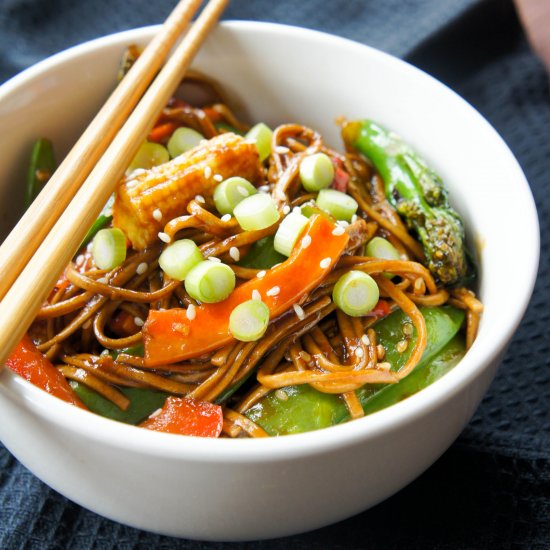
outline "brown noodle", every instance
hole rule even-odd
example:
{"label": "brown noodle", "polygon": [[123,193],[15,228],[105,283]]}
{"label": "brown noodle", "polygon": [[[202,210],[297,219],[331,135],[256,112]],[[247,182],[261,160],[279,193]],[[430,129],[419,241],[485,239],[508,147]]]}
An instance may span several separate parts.
{"label": "brown noodle", "polygon": [[[326,146],[317,132],[298,124],[287,124],[276,128],[273,138],[273,151],[264,175],[265,185],[281,210],[309,203],[315,195],[301,190],[298,174],[301,158],[322,150],[349,174],[349,192],[358,202],[357,220],[346,228],[351,240],[345,254],[320,286],[301,298],[302,316],[291,310],[272,320],[265,335],[256,342],[235,342],[197,359],[148,368],[142,358],[123,352],[111,357],[103,349],[121,350],[142,342],[140,327],[150,309],[185,307],[195,302],[178,282],[164,276],[158,265],[161,244],[139,252],[131,251],[123,265],[110,272],[94,269],[84,250],[66,270],[64,276],[38,314],[32,332],[40,350],[58,364],[59,371],[67,378],[85,384],[124,410],[130,401],[117,389],[121,387],[151,388],[187,397],[224,403],[223,434],[228,437],[264,437],[268,434],[243,414],[270,391],[298,384],[309,384],[319,391],[341,395],[352,419],[363,416],[363,409],[355,391],[365,384],[395,383],[410,373],[419,360],[426,345],[426,324],[417,306],[433,306],[448,303],[467,311],[466,342],[470,348],[477,332],[482,306],[473,293],[463,287],[450,291],[438,287],[431,274],[420,262],[424,259],[423,251],[384,196],[381,179],[361,157],[351,150],[343,155]],[[385,349],[377,343],[376,332],[371,327],[377,317],[352,318],[338,310],[330,298],[333,286],[340,276],[352,268],[373,275],[391,310],[401,308],[410,319],[417,335],[413,350],[401,369],[394,372],[384,360]],[[258,231],[243,231],[233,218],[226,221],[216,214],[209,197],[203,202],[189,201],[187,214],[168,221],[163,230],[172,239],[185,237],[195,239],[205,257],[216,256],[231,266],[239,280],[255,278],[260,270],[237,266],[228,251],[235,246],[244,257],[251,244],[275,233],[277,225]],[[160,120],[194,128],[208,139],[226,130],[210,118],[205,110],[188,106],[168,105]],[[382,260],[357,253],[375,233],[389,239],[400,253],[401,260]],[[247,129],[223,102],[210,107],[222,122],[243,131]],[[247,393],[227,404],[227,395],[257,371],[257,383],[248,387]],[[205,82],[202,76],[192,75],[198,82]],[[398,276],[391,280],[383,274]],[[147,266],[138,273],[138,265]]]}

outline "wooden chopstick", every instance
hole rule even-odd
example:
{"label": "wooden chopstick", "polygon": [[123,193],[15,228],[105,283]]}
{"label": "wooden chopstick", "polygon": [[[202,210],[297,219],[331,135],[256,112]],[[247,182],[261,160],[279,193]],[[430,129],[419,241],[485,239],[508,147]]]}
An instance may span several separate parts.
{"label": "wooden chopstick", "polygon": [[202,0],[183,0],[178,3],[157,34],[144,50],[126,76],[119,84],[53,175],[42,193],[38,196],[0,247],[0,272],[4,275],[0,279],[0,300],[1,300],[74,195],[125,121],[163,64],[169,52],[196,12]]}
{"label": "wooden chopstick", "polygon": [[6,294],[0,304],[0,368],[11,351],[25,333],[61,272],[74,255],[87,231],[105,204],[135,153],[153,125],[161,110],[173,93],[205,38],[216,23],[228,0],[210,0],[210,1],[150,86],[137,106],[64,211]]}

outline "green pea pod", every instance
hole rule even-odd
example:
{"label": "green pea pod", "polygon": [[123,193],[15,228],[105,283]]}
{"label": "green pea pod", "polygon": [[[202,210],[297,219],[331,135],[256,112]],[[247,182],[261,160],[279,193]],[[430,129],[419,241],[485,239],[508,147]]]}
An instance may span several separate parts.
{"label": "green pea pod", "polygon": [[35,142],[32,151],[27,180],[27,185],[25,195],[25,208],[28,208],[44,187],[51,176],[57,167],[54,155],[53,146],[50,140],[42,138]]}
{"label": "green pea pod", "polygon": [[254,243],[244,258],[238,262],[238,266],[256,269],[269,269],[275,265],[284,261],[287,259],[286,257],[276,251],[274,247],[274,236],[268,236]]}
{"label": "green pea pod", "polygon": [[129,407],[125,410],[120,409],[119,407],[90,388],[85,385],[75,381],[70,381],[70,385],[81,400],[92,412],[111,419],[122,422],[135,425],[146,419],[151,413],[163,406],[168,395],[167,393],[153,390],[138,388],[121,388],[120,391],[129,399],[130,403]]}
{"label": "green pea pod", "polygon": [[82,242],[79,248],[80,250],[89,243],[99,231],[110,224],[113,218],[112,214],[112,210],[114,202],[114,195],[111,195],[107,203],[98,217],[92,226],[87,233]]}
{"label": "green pea pod", "polygon": [[[391,387],[386,385],[367,385],[356,391],[361,403],[369,413],[396,402],[424,388],[437,377],[442,375],[458,361],[458,354],[450,355],[442,350],[457,334],[464,319],[464,312],[451,306],[420,308],[426,322],[428,334],[427,345],[421,360],[413,372],[403,380]],[[272,392],[263,398],[246,413],[248,417],[262,427],[271,435],[281,435],[304,432],[331,426],[349,419],[347,408],[339,396],[332,394],[325,394],[305,385],[286,387],[280,392]],[[407,360],[416,342],[416,334],[413,329],[408,349],[400,354],[395,346],[404,339],[403,327],[409,320],[402,311],[398,310],[377,323],[376,328],[379,341],[386,349],[386,360],[392,364],[393,370],[399,370]],[[374,398],[385,390],[387,397],[381,396],[376,402]],[[445,367],[432,368],[433,364],[445,363]]]}

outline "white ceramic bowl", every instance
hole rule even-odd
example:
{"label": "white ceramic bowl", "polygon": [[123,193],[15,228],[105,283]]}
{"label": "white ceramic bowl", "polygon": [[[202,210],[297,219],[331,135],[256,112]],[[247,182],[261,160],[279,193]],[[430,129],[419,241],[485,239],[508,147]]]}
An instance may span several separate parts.
{"label": "white ceramic bowl", "polygon": [[[365,510],[404,487],[444,452],[465,426],[486,390],[529,301],[538,265],[539,239],[537,216],[529,187],[513,155],[491,126],[470,105],[434,79],[401,61],[363,45],[321,33],[270,24],[234,22],[223,24],[207,41],[194,65],[222,82],[235,104],[250,121],[264,121],[272,125],[293,120],[317,128],[331,145],[340,145],[334,117],[374,118],[400,133],[433,164],[448,184],[454,205],[463,213],[472,239],[481,255],[479,292],[486,308],[476,343],[457,367],[427,389],[390,408],[359,420],[321,431],[265,440],[207,440],[160,434],[117,423],[74,408],[46,394],[6,370],[0,375],[0,439],[25,466],[56,490],[93,511],[126,524],[169,535],[212,540],[255,539],[287,535],[320,527]],[[37,136],[50,136],[60,149],[67,149],[115,84],[116,68],[123,49],[130,43],[146,43],[155,29],[144,28],[92,41],[55,56],[27,70],[0,88],[0,126],[10,133],[0,144],[0,196],[3,228],[14,222],[16,194],[20,199],[29,145]]]}

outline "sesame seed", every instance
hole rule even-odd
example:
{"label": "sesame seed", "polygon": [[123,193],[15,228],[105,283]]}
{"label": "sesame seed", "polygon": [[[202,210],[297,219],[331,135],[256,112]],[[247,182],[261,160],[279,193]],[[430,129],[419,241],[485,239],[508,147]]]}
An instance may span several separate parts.
{"label": "sesame seed", "polygon": [[252,292],[252,299],[255,300],[260,300],[261,302],[262,298],[260,292],[256,289],[255,288]]}
{"label": "sesame seed", "polygon": [[355,353],[356,357],[361,358],[364,356],[364,352],[362,348],[361,347],[357,347],[355,350]]}
{"label": "sesame seed", "polygon": [[274,392],[274,393],[277,398],[282,401],[286,401],[288,400],[288,396],[286,392],[284,390],[280,389],[279,389]]}
{"label": "sesame seed", "polygon": [[152,213],[154,219],[159,222],[161,221],[163,216],[161,210],[157,208]]}
{"label": "sesame seed", "polygon": [[238,248],[233,246],[233,247],[230,248],[229,253],[229,254],[234,261],[238,262],[240,258],[240,252]]}
{"label": "sesame seed", "polygon": [[276,146],[275,149],[274,149],[277,154],[285,154],[290,152],[290,150],[288,147],[278,145],[280,146]]}
{"label": "sesame seed", "polygon": [[218,258],[213,256],[211,256],[206,259],[213,262],[215,262],[220,263],[221,261],[222,260]]}
{"label": "sesame seed", "polygon": [[268,296],[277,296],[280,292],[280,288],[279,286],[275,286],[271,288],[266,292],[267,297]]}
{"label": "sesame seed", "polygon": [[109,350],[105,349],[100,353],[100,356],[106,356],[110,355]]}
{"label": "sesame seed", "polygon": [[237,191],[244,197],[248,197],[249,193],[247,189],[243,185],[239,185],[238,187],[237,185]]}
{"label": "sesame seed", "polygon": [[257,272],[257,277],[261,279],[262,278],[266,275],[266,271],[264,270]]}
{"label": "sesame seed", "polygon": [[166,243],[170,243],[171,242],[171,238],[167,233],[163,232],[159,232],[158,235],[159,239],[164,242]]}
{"label": "sesame seed", "polygon": [[149,418],[154,418],[158,416],[162,412],[162,408],[159,408],[157,409],[149,415]]}
{"label": "sesame seed", "polygon": [[345,228],[341,226],[338,226],[334,228],[332,232],[332,235],[336,236],[340,236],[344,234],[345,232]]}
{"label": "sesame seed", "polygon": [[388,362],[383,362],[377,364],[378,369],[385,371],[389,371],[391,368],[391,364]]}
{"label": "sesame seed", "polygon": [[413,326],[412,324],[407,322],[408,323],[404,323],[403,326],[402,330],[404,335],[407,336],[411,336],[413,332]]}
{"label": "sesame seed", "polygon": [[296,304],[293,304],[293,308],[297,316],[300,320],[303,320],[305,317],[305,313],[303,309],[300,305]]}
{"label": "sesame seed", "polygon": [[191,320],[195,319],[196,315],[196,309],[194,305],[193,304],[189,304],[186,310],[186,315],[189,320]]}
{"label": "sesame seed", "polygon": [[301,211],[301,207],[299,206],[295,206],[292,211],[292,212],[296,214],[300,214],[302,213]]}
{"label": "sesame seed", "polygon": [[108,281],[106,277],[101,277],[96,280],[97,283],[103,284],[107,284]]}
{"label": "sesame seed", "polygon": [[194,200],[199,203],[204,204],[206,202],[204,197],[202,195],[198,194],[194,197]]}
{"label": "sesame seed", "polygon": [[228,214],[224,214],[221,218],[221,221],[225,223],[230,222],[232,217],[231,214],[227,213]]}
{"label": "sesame seed", "polygon": [[283,214],[287,215],[287,213],[288,215],[290,211],[290,207],[289,205],[285,205],[282,210]]}
{"label": "sesame seed", "polygon": [[218,182],[222,182],[224,178],[223,177],[221,174],[215,174],[213,177],[214,180]]}
{"label": "sesame seed", "polygon": [[212,170],[210,166],[206,166],[204,169],[204,176],[207,180],[208,179],[212,176]]}
{"label": "sesame seed", "polygon": [[329,267],[332,261],[330,257],[328,257],[321,260],[320,265],[321,268],[325,269]]}
{"label": "sesame seed", "polygon": [[83,329],[89,329],[91,327],[92,323],[92,322],[90,319],[86,321],[82,326]]}
{"label": "sesame seed", "polygon": [[200,109],[197,109],[196,112],[198,117],[202,119],[206,118],[206,115],[204,111]]}
{"label": "sesame seed", "polygon": [[257,188],[259,193],[268,193],[270,190],[269,185],[264,185]]}
{"label": "sesame seed", "polygon": [[349,226],[349,222],[348,222],[344,220],[337,220],[336,224],[345,228]]}
{"label": "sesame seed", "polygon": [[383,359],[385,355],[386,351],[383,345],[379,344],[378,343],[376,350],[377,348],[377,353],[378,359]]}
{"label": "sesame seed", "polygon": [[306,362],[310,362],[312,358],[310,354],[303,350],[299,352],[300,357]]}
{"label": "sesame seed", "polygon": [[351,219],[351,223],[355,223],[357,221],[358,217],[356,214],[353,214]]}
{"label": "sesame seed", "polygon": [[303,237],[302,242],[302,247],[305,248],[309,247],[312,241],[312,239],[310,235],[307,235]]}
{"label": "sesame seed", "polygon": [[136,326],[141,327],[144,325],[144,320],[141,318],[136,316],[135,318],[134,316],[134,322]]}
{"label": "sesame seed", "polygon": [[361,338],[361,340],[366,346],[370,345],[370,341],[368,336],[365,334],[363,334]]}
{"label": "sesame seed", "polygon": [[145,262],[143,262],[139,264],[136,269],[136,273],[139,275],[141,275],[146,272],[148,268],[148,264]]}

